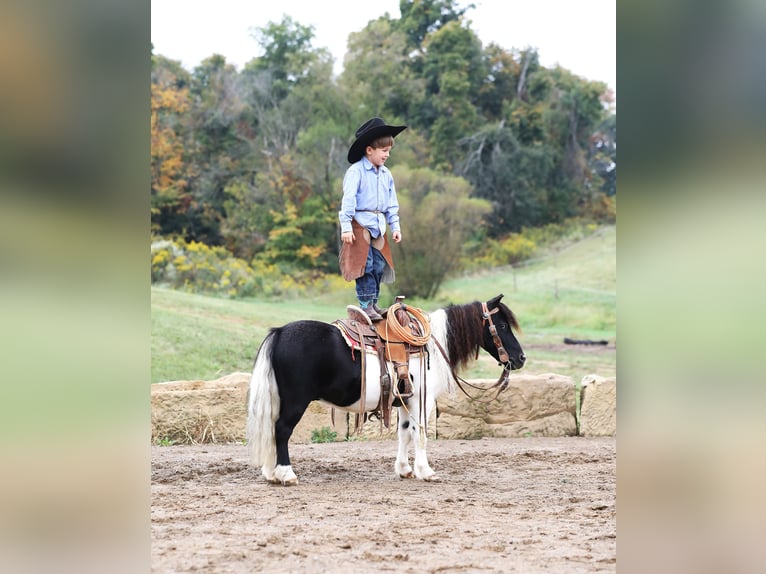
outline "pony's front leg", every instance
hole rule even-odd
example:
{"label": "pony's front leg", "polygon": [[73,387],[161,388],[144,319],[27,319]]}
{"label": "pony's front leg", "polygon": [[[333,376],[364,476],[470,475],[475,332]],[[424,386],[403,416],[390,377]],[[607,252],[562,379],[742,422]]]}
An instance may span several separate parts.
{"label": "pony's front leg", "polygon": [[[426,424],[434,405],[433,401],[429,400],[426,409],[425,416],[425,420],[416,422],[418,415],[412,417],[412,422],[410,425],[411,435],[411,439],[414,443],[414,449],[415,453],[414,462],[414,473],[416,478],[427,481],[438,481],[439,479],[434,470],[430,467],[427,457],[427,444],[428,440],[426,430]],[[414,412],[419,413],[419,410]]]}
{"label": "pony's front leg", "polygon": [[402,478],[413,478],[414,476],[412,468],[409,463],[409,449],[412,439],[409,416],[407,412],[403,407],[398,407],[398,450],[395,467],[396,473]]}
{"label": "pony's front leg", "polygon": [[428,439],[425,432],[420,433],[420,429],[418,429],[417,434],[421,436],[414,436],[413,439],[415,446],[414,470],[416,478],[427,481],[438,481],[439,478],[429,464],[427,458],[426,448]]}

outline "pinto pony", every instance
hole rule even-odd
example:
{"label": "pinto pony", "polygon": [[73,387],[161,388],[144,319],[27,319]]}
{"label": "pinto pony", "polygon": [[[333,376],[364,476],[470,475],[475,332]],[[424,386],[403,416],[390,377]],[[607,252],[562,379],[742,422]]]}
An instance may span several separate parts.
{"label": "pinto pony", "polygon": [[[288,449],[289,438],[311,401],[318,400],[337,409],[357,413],[361,411],[374,411],[378,405],[381,389],[380,383],[381,369],[377,354],[368,352],[363,363],[359,349],[352,351],[338,328],[328,323],[308,320],[300,320],[272,329],[264,340],[257,354],[249,388],[247,435],[252,465],[261,466],[263,476],[271,483],[296,486],[298,480],[291,466]],[[414,394],[398,410],[398,450],[394,471],[401,477],[433,481],[438,479],[427,460],[424,428],[438,397],[460,383],[457,372],[478,357],[478,351],[481,347],[504,366],[503,377],[506,384],[508,371],[522,368],[526,358],[513,330],[521,331],[514,314],[501,300],[502,294],[484,303],[474,302],[462,305],[451,305],[429,314],[431,337],[426,346],[428,360],[413,359],[408,366]],[[362,380],[361,365],[365,365],[365,396],[361,397]],[[409,461],[409,449],[414,445],[414,470]]]}

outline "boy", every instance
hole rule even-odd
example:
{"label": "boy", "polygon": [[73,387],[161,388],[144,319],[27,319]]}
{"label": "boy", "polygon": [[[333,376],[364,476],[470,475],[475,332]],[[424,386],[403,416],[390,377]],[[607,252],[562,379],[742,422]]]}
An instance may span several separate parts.
{"label": "boy", "polygon": [[382,320],[381,310],[377,305],[381,282],[393,282],[395,277],[390,248],[386,238],[386,223],[391,227],[393,240],[398,244],[402,239],[398,213],[399,207],[392,174],[383,164],[389,156],[395,137],[408,126],[389,126],[378,116],[364,123],[355,133],[356,139],[349,149],[347,159],[352,165],[348,168],[343,181],[343,197],[339,214],[342,244],[340,255],[340,269],[346,281],[356,280],[356,293],[359,304],[372,321]]}

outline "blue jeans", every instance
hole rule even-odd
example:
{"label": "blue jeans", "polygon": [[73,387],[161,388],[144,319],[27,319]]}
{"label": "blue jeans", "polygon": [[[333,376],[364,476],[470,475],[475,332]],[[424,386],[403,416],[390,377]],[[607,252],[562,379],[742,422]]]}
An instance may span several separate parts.
{"label": "blue jeans", "polygon": [[386,261],[380,251],[370,246],[367,258],[364,275],[356,279],[356,291],[357,297],[364,309],[369,304],[378,300],[381,280],[386,266]]}

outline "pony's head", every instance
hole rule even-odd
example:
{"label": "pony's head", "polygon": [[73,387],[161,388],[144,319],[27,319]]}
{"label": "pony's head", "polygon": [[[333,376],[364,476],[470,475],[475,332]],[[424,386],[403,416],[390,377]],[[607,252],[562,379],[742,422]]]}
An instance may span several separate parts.
{"label": "pony's head", "polygon": [[482,304],[483,328],[483,340],[481,346],[500,363],[512,370],[522,368],[526,361],[526,357],[513,331],[521,333],[521,329],[513,312],[501,301],[503,293]]}

